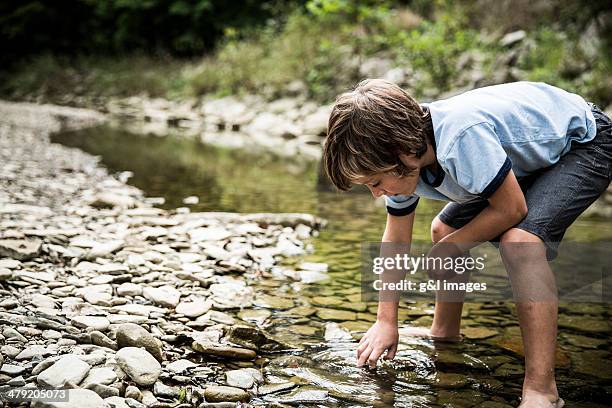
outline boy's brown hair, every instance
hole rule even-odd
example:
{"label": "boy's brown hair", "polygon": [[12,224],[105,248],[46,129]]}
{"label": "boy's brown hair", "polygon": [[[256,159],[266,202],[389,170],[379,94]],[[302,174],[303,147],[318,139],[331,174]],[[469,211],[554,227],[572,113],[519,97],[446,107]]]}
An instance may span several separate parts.
{"label": "boy's brown hair", "polygon": [[332,183],[339,189],[345,191],[350,189],[353,181],[359,177],[368,176],[378,173],[389,173],[399,176],[405,175],[414,170],[406,167],[399,158],[400,154],[413,154],[420,158],[426,151],[427,145],[426,125],[430,122],[429,115],[414,99],[397,85],[381,79],[366,79],[358,84],[353,91],[342,94],[337,97],[328,123],[328,130],[323,152],[323,166]]}

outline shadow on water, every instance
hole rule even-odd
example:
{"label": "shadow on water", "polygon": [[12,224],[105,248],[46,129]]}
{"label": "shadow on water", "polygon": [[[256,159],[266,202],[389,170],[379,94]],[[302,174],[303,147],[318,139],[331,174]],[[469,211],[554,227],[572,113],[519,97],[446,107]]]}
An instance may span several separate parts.
{"label": "shadow on water", "polygon": [[[523,375],[523,350],[513,302],[466,303],[463,315],[464,341],[458,344],[435,344],[428,340],[403,336],[396,360],[386,361],[375,370],[356,369],[355,340],[345,336],[350,332],[356,340],[376,320],[376,302],[362,302],[360,285],[361,243],[380,240],[385,221],[385,207],[362,190],[347,195],[335,192],[323,178],[319,163],[280,158],[268,153],[225,149],[202,144],[195,140],[177,136],[139,136],[108,127],[54,135],[52,141],[81,149],[97,156],[111,172],[131,171],[129,183],[143,190],[148,197],[164,197],[166,209],[184,206],[183,199],[189,196],[199,196],[198,204],[188,206],[193,211],[279,212],[308,212],[327,219],[329,224],[313,242],[315,252],[300,260],[290,260],[287,267],[301,260],[328,263],[330,279],[317,283],[290,282],[278,279],[267,279],[254,285],[257,292],[283,301],[281,305],[260,307],[263,318],[243,316],[244,320],[257,323],[279,338],[304,347],[299,353],[272,356],[265,369],[269,379],[294,381],[312,388],[312,393],[285,396],[285,402],[329,406],[469,407],[483,403],[482,407],[499,408],[517,404]],[[604,303],[561,303],[559,320],[559,345],[557,353],[557,378],[561,394],[575,406],[588,407],[605,406],[611,397],[610,308]],[[586,243],[612,240],[611,224],[580,218],[567,232],[566,239]],[[399,318],[402,326],[428,326],[432,321],[433,305],[430,299],[416,301],[408,299],[400,303]],[[415,225],[414,240],[425,243],[429,240],[429,223],[444,204],[421,199]],[[486,273],[504,273],[499,264]],[[326,389],[326,396],[316,393]]]}

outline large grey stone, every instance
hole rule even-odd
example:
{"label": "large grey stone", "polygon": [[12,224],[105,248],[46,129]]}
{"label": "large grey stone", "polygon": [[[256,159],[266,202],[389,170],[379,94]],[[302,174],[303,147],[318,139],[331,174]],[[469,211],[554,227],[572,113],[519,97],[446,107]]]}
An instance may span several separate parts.
{"label": "large grey stone", "polygon": [[152,336],[145,328],[133,323],[127,323],[120,325],[116,332],[116,337],[117,345],[119,349],[126,347],[140,347],[144,348],[160,362],[163,360],[163,353],[161,341]]}
{"label": "large grey stone", "polygon": [[56,362],[50,367],[40,373],[37,377],[37,382],[41,387],[50,388],[63,388],[70,384],[77,385],[83,380],[90,370],[91,366],[74,355],[66,355]]}
{"label": "large grey stone", "polygon": [[146,386],[154,384],[161,373],[161,365],[151,354],[142,348],[131,347],[127,347],[119,350],[116,355],[117,361],[119,365],[131,379],[139,385]]}
{"label": "large grey stone", "polygon": [[181,296],[180,292],[173,287],[169,286],[156,287],[158,288],[150,287],[144,287],[143,292],[144,297],[150,300],[156,304],[169,308],[175,308],[179,302]]}
{"label": "large grey stone", "polygon": [[0,241],[0,257],[6,257],[22,261],[31,259],[39,255],[43,241],[37,240],[27,240],[5,239]]}

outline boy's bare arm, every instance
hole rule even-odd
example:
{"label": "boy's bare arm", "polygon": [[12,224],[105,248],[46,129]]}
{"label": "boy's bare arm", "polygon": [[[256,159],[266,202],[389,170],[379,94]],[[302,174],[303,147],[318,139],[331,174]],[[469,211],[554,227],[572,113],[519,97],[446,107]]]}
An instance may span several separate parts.
{"label": "boy's bare arm", "polygon": [[[392,245],[385,246],[384,243],[400,244],[402,250],[409,251],[411,243],[415,212],[405,216],[395,216],[388,214],[386,226],[382,240],[381,257],[394,257],[396,252],[399,248]],[[398,293],[390,294],[381,293],[378,309],[378,319],[397,324],[397,320],[398,300],[390,300]],[[404,275],[390,272],[388,273],[383,273],[380,279],[384,282],[395,282],[403,279]]]}
{"label": "boy's bare arm", "polygon": [[528,210],[524,195],[513,172],[510,171],[503,183],[488,200],[490,204],[466,225],[443,238],[440,242],[451,243],[458,244],[462,251],[466,251],[477,245],[478,243],[487,241],[498,236],[518,223],[526,216]]}
{"label": "boy's bare arm", "polygon": [[[398,328],[398,307],[397,292],[385,293],[381,291],[379,300],[377,321],[364,335],[360,341],[357,351],[357,366],[361,366],[367,363],[371,367],[375,367],[377,361],[383,353],[387,351],[385,359],[393,359],[397,350],[399,337]],[[382,242],[389,244],[402,244],[397,246],[393,245],[382,245],[380,257],[393,257],[399,251],[409,251],[414,220],[414,213],[404,216],[387,215],[387,222]],[[380,278],[384,282],[396,282],[404,278],[405,272],[397,271],[387,271],[382,273]]]}

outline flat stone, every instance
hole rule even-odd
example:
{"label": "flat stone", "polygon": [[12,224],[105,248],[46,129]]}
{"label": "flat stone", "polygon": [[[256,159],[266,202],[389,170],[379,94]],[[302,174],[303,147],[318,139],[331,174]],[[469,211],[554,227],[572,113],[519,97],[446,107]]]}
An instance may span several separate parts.
{"label": "flat stone", "polygon": [[285,382],[281,383],[278,383],[261,385],[258,389],[258,395],[265,395],[288,390],[296,387],[298,384],[291,382]]}
{"label": "flat stone", "polygon": [[161,373],[161,365],[151,354],[142,348],[131,347],[127,347],[119,350],[116,355],[117,361],[119,365],[130,378],[139,385],[146,386],[153,385]]}
{"label": "flat stone", "polygon": [[446,373],[438,372],[434,381],[434,383],[437,387],[446,388],[462,388],[468,384],[468,380],[466,376],[462,374],[450,373]]}
{"label": "flat stone", "polygon": [[576,353],[572,356],[573,370],[577,373],[608,381],[612,380],[612,371],[610,368],[610,353],[604,350],[587,350],[579,353]]}
{"label": "flat stone", "polygon": [[322,320],[341,321],[355,320],[357,316],[355,312],[351,311],[342,310],[326,308],[319,308],[316,313],[317,317],[321,318]]}
{"label": "flat stone", "polygon": [[15,339],[19,341],[20,342],[25,343],[28,341],[27,340],[23,335],[13,328],[9,327],[7,327],[2,331],[3,336],[7,339]]}
{"label": "flat stone", "polygon": [[17,376],[23,374],[26,370],[26,368],[18,365],[8,364],[3,364],[0,368],[0,374],[5,374],[11,376]]}
{"label": "flat stone", "polygon": [[187,317],[197,317],[202,315],[208,311],[212,306],[212,302],[207,301],[203,298],[195,298],[194,300],[181,302],[176,306],[175,312],[183,315]]}
{"label": "flat stone", "polygon": [[300,403],[317,404],[315,403],[322,404],[328,401],[328,391],[324,390],[312,389],[299,389],[281,397],[273,398],[272,400],[279,403],[286,404],[298,404]]}
{"label": "flat stone", "polygon": [[181,296],[180,292],[173,287],[169,286],[164,286],[156,288],[150,287],[144,287],[143,292],[144,297],[150,300],[156,304],[169,308],[175,308],[178,304]]}
{"label": "flat stone", "polygon": [[15,358],[17,360],[29,360],[37,356],[45,356],[50,354],[47,348],[43,345],[31,345],[26,348],[18,354]]}
{"label": "flat stone", "polygon": [[0,267],[0,281],[7,281],[13,278],[13,271],[7,268],[4,268]]}
{"label": "flat stone", "polygon": [[194,341],[192,344],[192,348],[197,351],[204,354],[227,358],[250,360],[256,358],[256,352],[252,350],[241,348],[224,345],[216,343],[201,341]]}
{"label": "flat stone", "polygon": [[224,386],[207,386],[204,392],[204,396],[207,402],[246,402],[250,399],[250,395],[245,391],[239,388]]}
{"label": "flat stone", "polygon": [[559,327],[564,328],[571,329],[588,333],[594,333],[598,334],[611,332],[612,326],[609,320],[601,318],[602,319],[591,318],[583,316],[575,316],[560,314],[558,320]]}
{"label": "flat stone", "polygon": [[41,401],[39,400],[32,403],[32,408],[103,408],[106,406],[103,399],[93,391],[85,389],[67,389],[68,397],[68,401],[55,402]]}
{"label": "flat stone", "polygon": [[467,327],[463,329],[462,328],[461,332],[466,338],[471,339],[484,339],[492,337],[500,333],[498,331],[481,327]]}
{"label": "flat stone", "polygon": [[256,306],[273,309],[277,309],[282,310],[289,309],[295,307],[295,304],[293,300],[281,297],[264,294],[259,294],[252,303]]}
{"label": "flat stone", "polygon": [[83,380],[90,370],[90,365],[73,355],[66,355],[42,372],[37,377],[37,381],[40,386],[47,388],[64,388],[65,386],[70,384],[77,385]]}
{"label": "flat stone", "polygon": [[165,384],[160,381],[156,381],[154,385],[153,391],[156,396],[171,398],[178,398],[180,393],[179,389],[176,387],[172,387]]}
{"label": "flat stone", "polygon": [[73,325],[76,327],[95,330],[99,331],[103,331],[107,330],[110,324],[109,320],[105,317],[101,316],[76,316],[71,319],[72,326]]}
{"label": "flat stone", "polygon": [[107,257],[120,249],[125,245],[124,241],[120,240],[112,240],[107,242],[97,243],[85,254],[86,258],[92,260],[98,258],[103,258]]}
{"label": "flat stone", "polygon": [[299,269],[307,271],[323,272],[327,272],[328,270],[328,264],[324,263],[304,262],[303,262],[299,265]]}
{"label": "flat stone", "polygon": [[191,368],[198,367],[198,365],[188,360],[184,359],[180,359],[168,364],[165,368],[169,371],[175,374],[180,374],[187,370]]}
{"label": "flat stone", "polygon": [[87,385],[92,384],[98,384],[109,385],[113,383],[117,380],[117,376],[115,372],[112,368],[108,367],[103,367],[99,368],[92,368],[87,375],[80,385],[84,388],[87,388]]}
{"label": "flat stone", "polygon": [[124,274],[129,272],[129,268],[126,265],[119,263],[110,262],[106,264],[101,265],[96,268],[98,272],[102,274],[119,275]]}
{"label": "flat stone", "polygon": [[11,258],[15,260],[25,261],[34,258],[40,254],[42,243],[40,240],[25,240],[5,239],[0,241],[0,257],[4,257]]}
{"label": "flat stone", "polygon": [[0,259],[0,268],[15,269],[17,269],[21,267],[21,263],[19,260],[11,259]]}
{"label": "flat stone", "polygon": [[142,295],[143,289],[141,285],[128,282],[125,282],[120,285],[116,288],[117,294],[117,295],[122,296],[138,296]]}
{"label": "flat stone", "polygon": [[243,368],[245,369],[231,370],[226,372],[226,381],[229,386],[241,388],[246,389],[250,389],[257,383],[263,382],[263,377],[260,371],[256,369],[252,368]]}
{"label": "flat stone", "polygon": [[208,227],[206,228],[195,228],[189,231],[188,232],[191,242],[214,241],[220,241],[228,238],[232,235],[231,231],[221,227]]}

